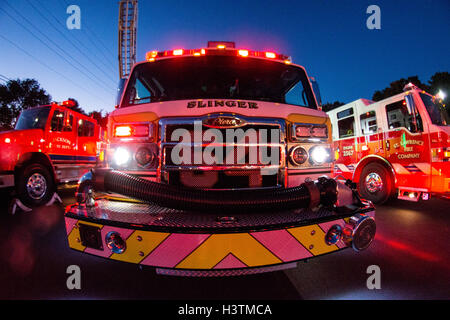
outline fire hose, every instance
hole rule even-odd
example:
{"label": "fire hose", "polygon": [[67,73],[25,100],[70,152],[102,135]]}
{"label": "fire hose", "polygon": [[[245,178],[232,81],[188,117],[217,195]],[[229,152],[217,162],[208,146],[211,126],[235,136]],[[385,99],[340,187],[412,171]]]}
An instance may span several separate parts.
{"label": "fire hose", "polygon": [[106,192],[115,193],[146,202],[151,202],[165,207],[188,211],[229,212],[251,212],[278,211],[303,208],[314,208],[320,205],[330,208],[337,204],[344,205],[352,204],[355,199],[355,192],[348,186],[326,177],[321,177],[315,182],[304,183],[299,186],[290,188],[230,190],[209,190],[189,188],[154,182],[113,170],[101,168],[93,170],[81,178],[77,193],[77,201],[81,203],[86,201],[86,195],[92,187],[94,192]]}

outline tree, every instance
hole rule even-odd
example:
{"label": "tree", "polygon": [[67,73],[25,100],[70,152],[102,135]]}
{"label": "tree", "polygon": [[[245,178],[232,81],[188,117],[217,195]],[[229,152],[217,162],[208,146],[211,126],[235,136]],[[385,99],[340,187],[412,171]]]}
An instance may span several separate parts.
{"label": "tree", "polygon": [[322,106],[322,110],[326,112],[327,112],[334,109],[339,107],[345,104],[345,103],[338,101],[334,101],[336,102],[330,103],[329,102],[323,105]]}
{"label": "tree", "polygon": [[418,76],[412,76],[405,79],[403,78],[399,80],[392,82],[389,87],[386,88],[380,91],[376,91],[373,96],[372,99],[374,101],[379,101],[403,92],[403,89],[405,85],[411,82],[412,83],[418,87],[426,91],[429,91],[429,86],[421,82]]}
{"label": "tree", "polygon": [[4,85],[0,85],[0,130],[8,130],[14,127],[16,120],[22,110],[35,106],[49,104],[51,101],[51,96],[41,87],[37,80],[33,79],[25,79],[23,80],[18,79],[14,80],[10,80]]}
{"label": "tree", "polygon": [[68,98],[67,100],[73,101],[75,104],[71,109],[82,114],[87,115],[85,111],[80,107],[79,103],[76,99],[72,98]]}
{"label": "tree", "polygon": [[106,130],[108,117],[108,113],[105,113],[104,117],[103,114],[103,110],[99,110],[101,111],[93,111],[88,114],[89,117],[91,117],[96,120],[99,125],[105,130]]}
{"label": "tree", "polygon": [[437,94],[441,89],[446,95],[446,99],[443,100],[448,103],[450,101],[449,97],[450,93],[450,73],[448,72],[436,72],[435,74],[431,76],[430,80],[428,81],[430,89],[429,93],[434,95]]}
{"label": "tree", "polygon": [[430,89],[430,93],[434,95],[438,93],[440,91],[444,92],[446,96],[444,100],[443,98],[443,103],[446,107],[445,108],[450,117],[450,96],[450,73],[448,72],[436,72],[430,79],[428,83],[429,83]]}

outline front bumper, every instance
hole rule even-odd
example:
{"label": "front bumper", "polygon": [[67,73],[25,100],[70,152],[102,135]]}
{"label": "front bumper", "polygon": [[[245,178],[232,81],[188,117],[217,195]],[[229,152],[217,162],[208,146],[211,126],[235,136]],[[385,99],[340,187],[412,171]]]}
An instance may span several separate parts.
{"label": "front bumper", "polygon": [[[97,199],[95,207],[91,208],[77,204],[68,207],[65,214],[66,229],[69,246],[75,250],[109,259],[155,267],[158,273],[163,274],[191,276],[223,276],[264,272],[295,267],[298,261],[345,249],[353,244],[341,239],[335,244],[329,245],[325,242],[325,237],[330,228],[337,225],[344,229],[352,217],[361,214],[372,217],[375,215],[374,207],[369,203],[360,208],[347,209],[345,213],[339,213],[322,208],[318,210],[302,209],[273,213],[250,214],[240,213],[231,213],[227,216],[209,213],[187,212],[161,207],[151,204],[104,197]],[[106,238],[113,233],[119,234],[125,244],[123,253],[114,253]]]}

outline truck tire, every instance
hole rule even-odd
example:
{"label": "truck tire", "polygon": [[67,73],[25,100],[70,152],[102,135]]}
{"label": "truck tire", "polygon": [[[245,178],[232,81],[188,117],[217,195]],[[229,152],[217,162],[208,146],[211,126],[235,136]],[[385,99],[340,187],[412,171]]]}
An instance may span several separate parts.
{"label": "truck tire", "polygon": [[33,208],[42,205],[44,205],[49,202],[53,194],[56,190],[54,181],[48,169],[44,165],[37,163],[26,165],[18,176],[17,185],[17,189],[16,187],[18,198],[27,206]]}
{"label": "truck tire", "polygon": [[391,176],[389,172],[383,165],[376,163],[370,163],[362,170],[358,184],[358,189],[361,196],[363,198],[371,201],[375,204],[383,204],[392,196],[394,187],[393,181]]}

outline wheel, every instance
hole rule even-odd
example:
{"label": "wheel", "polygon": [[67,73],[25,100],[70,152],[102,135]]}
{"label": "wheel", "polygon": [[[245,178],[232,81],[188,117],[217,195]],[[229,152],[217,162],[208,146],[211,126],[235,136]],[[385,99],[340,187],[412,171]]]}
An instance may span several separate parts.
{"label": "wheel", "polygon": [[392,195],[394,186],[391,176],[389,172],[385,167],[380,164],[376,163],[371,163],[364,167],[361,173],[358,185],[358,189],[362,198],[372,201],[375,204],[381,204],[387,201]]}
{"label": "wheel", "polygon": [[19,174],[16,188],[19,199],[26,205],[30,207],[35,207],[46,204],[51,198],[55,191],[55,184],[49,170],[44,166],[38,163],[34,163],[24,167],[23,171]]}

